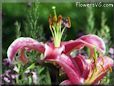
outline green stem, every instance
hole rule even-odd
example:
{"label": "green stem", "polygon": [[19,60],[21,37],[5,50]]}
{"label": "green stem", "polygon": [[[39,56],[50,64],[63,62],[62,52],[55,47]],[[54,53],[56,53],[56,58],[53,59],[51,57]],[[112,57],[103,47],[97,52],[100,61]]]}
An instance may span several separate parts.
{"label": "green stem", "polygon": [[[20,76],[21,64],[20,63],[17,63],[17,66],[18,70],[17,72]],[[19,77],[16,77],[16,83],[19,84],[20,84],[20,82]]]}

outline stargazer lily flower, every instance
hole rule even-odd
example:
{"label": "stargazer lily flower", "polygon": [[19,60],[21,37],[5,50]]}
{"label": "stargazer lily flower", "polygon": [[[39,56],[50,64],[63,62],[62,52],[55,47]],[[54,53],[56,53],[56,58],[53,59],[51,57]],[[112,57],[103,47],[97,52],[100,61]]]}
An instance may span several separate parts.
{"label": "stargazer lily flower", "polygon": [[[105,76],[108,70],[112,67],[113,63],[113,61],[111,58],[104,56],[105,50],[105,45],[103,41],[100,37],[91,34],[82,36],[79,38],[75,40],[65,41],[67,42],[61,42],[61,39],[63,34],[64,28],[67,28],[63,26],[62,26],[62,22],[64,22],[62,19],[62,17],[57,19],[57,17],[55,13],[54,18],[56,20],[50,20],[49,18],[50,29],[52,33],[53,38],[54,38],[53,42],[47,43],[38,42],[37,40],[27,37],[21,37],[15,40],[14,41],[9,47],[7,53],[8,58],[10,62],[13,62],[16,53],[20,51],[20,60],[24,63],[26,64],[28,62],[28,58],[26,55],[25,51],[35,50],[43,54],[44,56],[43,61],[52,62],[54,61],[55,62],[61,66],[61,67],[67,75],[69,79],[62,82],[61,83],[62,85],[81,84],[95,84]],[[89,50],[90,48],[90,57],[92,58],[86,58],[83,55],[79,54],[74,57],[73,58],[70,54],[74,49],[79,50],[84,49],[82,48],[87,47]],[[98,56],[95,52],[98,52],[99,54]],[[54,10],[54,14],[55,12],[55,8],[53,8]],[[62,28],[63,27],[63,30]]]}
{"label": "stargazer lily flower", "polygon": [[[107,72],[113,64],[113,60],[111,58],[107,57],[99,57],[96,62],[96,66],[92,63],[90,59],[85,59],[85,57],[81,55],[76,56],[76,58],[73,58],[73,59],[63,55],[62,56],[57,59],[59,59],[58,62],[63,68],[64,72],[65,71],[69,78],[68,80],[63,80],[65,81],[61,82],[61,85],[76,85],[74,84],[81,85],[96,84],[105,76]],[[70,61],[68,61],[69,59]]]}

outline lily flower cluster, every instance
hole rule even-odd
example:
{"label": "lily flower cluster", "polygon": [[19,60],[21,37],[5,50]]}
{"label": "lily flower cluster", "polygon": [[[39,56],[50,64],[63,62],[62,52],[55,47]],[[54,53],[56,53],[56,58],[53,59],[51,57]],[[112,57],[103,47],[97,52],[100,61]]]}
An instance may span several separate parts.
{"label": "lily flower cluster", "polygon": [[[82,36],[79,38],[75,40],[73,40],[61,42],[61,39],[65,28],[70,28],[71,24],[70,22],[70,18],[64,19],[60,16],[57,18],[56,12],[54,7],[53,6],[54,13],[54,17],[49,17],[49,23],[50,29],[52,33],[53,38],[53,42],[43,43],[29,37],[21,37],[16,39],[9,47],[7,53],[8,58],[11,63],[14,61],[14,58],[17,52],[21,52],[20,53],[19,59],[24,63],[27,64],[29,60],[28,59],[26,52],[31,50],[35,50],[43,54],[44,58],[42,60],[45,62],[54,62],[59,65],[64,72],[65,72],[68,77],[68,79],[60,83],[62,85],[72,85],[76,84],[80,85],[91,84],[98,84],[99,82],[106,74],[111,68],[113,65],[113,60],[105,55],[105,45],[102,39],[96,35],[92,35],[92,34]],[[88,58],[85,56],[81,54],[77,54],[77,55],[73,57],[71,54],[72,51],[75,50],[79,51],[83,49],[85,48],[83,47],[87,47],[90,51]]]}

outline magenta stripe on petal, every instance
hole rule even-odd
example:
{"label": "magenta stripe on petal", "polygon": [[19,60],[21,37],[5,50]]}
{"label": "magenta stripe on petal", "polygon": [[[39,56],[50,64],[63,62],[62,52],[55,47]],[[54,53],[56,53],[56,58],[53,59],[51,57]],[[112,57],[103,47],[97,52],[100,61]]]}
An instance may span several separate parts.
{"label": "magenta stripe on petal", "polygon": [[82,77],[85,79],[88,77],[90,70],[90,66],[86,60],[86,58],[82,55],[80,54],[74,58],[73,57],[74,62],[75,60],[74,65],[77,65],[78,66]]}
{"label": "magenta stripe on petal", "polygon": [[105,44],[103,40],[104,39],[102,39],[96,35],[94,35],[88,34],[90,35],[86,35],[79,38],[80,39],[84,41],[85,42],[82,42],[86,44],[84,45],[90,47],[88,46],[92,47],[95,46],[97,49],[103,53],[105,53]]}
{"label": "magenta stripe on petal", "polygon": [[[72,82],[72,84],[82,84],[83,83],[83,78],[81,77],[80,74],[78,74],[78,72],[79,71],[78,68],[75,68],[76,70],[75,70],[71,67],[71,65],[74,66],[71,60],[70,60],[70,58],[63,54],[60,57],[58,56],[58,58],[56,59],[56,61],[63,69],[67,75],[69,79]],[[76,71],[77,70],[77,71]]]}
{"label": "magenta stripe on petal", "polygon": [[45,50],[44,45],[33,39],[28,37],[21,37],[15,40],[14,41],[9,47],[7,51],[7,55],[9,60],[12,61],[15,55],[19,49],[23,49],[23,48],[27,49],[26,48],[30,50],[30,49],[34,49],[40,52],[44,52]]}
{"label": "magenta stripe on petal", "polygon": [[71,40],[67,42],[63,42],[60,44],[65,46],[64,54],[65,52],[65,54],[69,53],[74,49],[80,49],[84,47],[84,44],[78,40]]}
{"label": "magenta stripe on petal", "polygon": [[80,49],[84,47],[85,46],[86,46],[93,49],[94,48],[96,47],[97,50],[103,53],[105,53],[105,45],[102,39],[99,37],[95,35],[93,35],[89,34],[91,35],[86,35],[82,36],[79,38],[75,40],[73,40],[66,42],[65,42],[62,43],[60,44],[65,46],[65,49],[64,53],[69,53],[74,49]]}

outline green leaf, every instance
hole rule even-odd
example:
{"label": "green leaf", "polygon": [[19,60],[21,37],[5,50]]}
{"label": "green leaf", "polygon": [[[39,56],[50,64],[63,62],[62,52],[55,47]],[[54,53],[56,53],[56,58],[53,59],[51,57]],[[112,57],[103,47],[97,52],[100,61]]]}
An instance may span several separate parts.
{"label": "green leaf", "polygon": [[39,83],[41,85],[50,85],[51,83],[51,78],[50,77],[48,68],[44,66],[38,66],[37,70],[38,68],[38,72],[36,73],[38,73]]}
{"label": "green leaf", "polygon": [[34,69],[35,67],[35,63],[33,63],[33,64],[29,66],[26,70]]}

